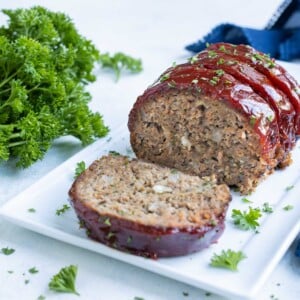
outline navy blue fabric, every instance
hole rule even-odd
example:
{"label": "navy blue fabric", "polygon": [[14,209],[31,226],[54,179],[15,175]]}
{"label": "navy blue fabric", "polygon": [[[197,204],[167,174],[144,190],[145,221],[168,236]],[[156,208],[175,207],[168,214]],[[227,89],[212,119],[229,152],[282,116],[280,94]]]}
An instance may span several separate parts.
{"label": "navy blue fabric", "polygon": [[272,57],[282,60],[286,60],[287,61],[300,58],[300,28],[288,29],[282,29],[260,30],[242,27],[232,24],[221,24],[216,27],[202,39],[197,42],[187,46],[186,49],[196,53],[206,48],[206,43],[226,42],[234,44],[246,44],[250,45],[256,49],[268,54]]}
{"label": "navy blue fabric", "polygon": [[299,241],[295,251],[295,255],[299,257],[300,257],[300,241]]}
{"label": "navy blue fabric", "polygon": [[206,48],[206,44],[209,43],[226,42],[234,44],[247,44],[275,58],[288,61],[300,58],[300,0],[285,0],[272,17],[265,29],[255,29],[243,27],[233,24],[221,24],[217,26],[209,33],[197,42],[186,46],[186,49],[196,53]]}

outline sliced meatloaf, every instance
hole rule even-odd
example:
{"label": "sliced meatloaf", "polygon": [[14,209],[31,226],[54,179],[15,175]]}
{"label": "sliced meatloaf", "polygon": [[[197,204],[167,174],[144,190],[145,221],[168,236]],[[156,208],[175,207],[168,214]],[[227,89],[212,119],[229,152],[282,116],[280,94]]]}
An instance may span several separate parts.
{"label": "sliced meatloaf", "polygon": [[[176,168],[187,173],[201,176],[216,175],[218,182],[227,184],[238,188],[243,195],[252,192],[260,181],[273,171],[277,167],[284,167],[290,163],[290,150],[294,147],[295,141],[296,125],[299,114],[296,103],[296,97],[294,92],[287,93],[286,89],[292,87],[292,80],[287,84],[289,76],[276,66],[284,75],[281,81],[285,83],[285,89],[272,80],[270,75],[261,71],[261,67],[242,58],[235,54],[224,53],[223,48],[215,50],[212,44],[211,48],[193,57],[189,62],[170,68],[160,76],[158,80],[139,97],[130,112],[128,124],[130,134],[131,144],[138,158],[170,167]],[[294,103],[289,95],[295,95]]]}
{"label": "sliced meatloaf", "polygon": [[116,156],[108,155],[96,161],[76,179],[69,192],[72,204],[79,218],[88,231],[90,237],[112,247],[117,249],[152,258],[182,255],[197,251],[217,241],[224,229],[224,220],[226,211],[231,198],[227,185],[217,185],[214,178],[208,177],[201,179],[197,176],[190,176],[179,171],[122,156]]}

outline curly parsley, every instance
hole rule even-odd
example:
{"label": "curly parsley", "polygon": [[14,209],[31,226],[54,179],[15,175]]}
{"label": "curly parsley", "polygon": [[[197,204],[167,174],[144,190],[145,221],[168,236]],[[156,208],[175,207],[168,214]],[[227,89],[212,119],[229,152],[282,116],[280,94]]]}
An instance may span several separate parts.
{"label": "curly parsley", "polygon": [[1,251],[4,255],[10,255],[14,253],[15,251],[15,249],[6,247],[7,248],[2,248]]}
{"label": "curly parsley", "polygon": [[250,210],[241,212],[240,210],[234,209],[233,208],[231,217],[232,216],[234,224],[239,228],[244,230],[248,230],[252,229],[254,230],[260,225],[258,221],[257,220],[262,216],[261,211],[259,208],[253,208],[249,205],[249,209]]}
{"label": "curly parsley", "polygon": [[217,255],[215,252],[211,260],[210,264],[212,267],[225,268],[229,269],[233,271],[237,271],[237,268],[238,264],[241,260],[246,258],[246,257],[243,252],[239,251],[237,252],[230,249],[226,250],[222,250],[221,254]]}
{"label": "curly parsley", "polygon": [[78,268],[74,265],[70,265],[70,266],[62,268],[57,274],[53,276],[53,277],[49,283],[49,289],[55,291],[59,292],[72,293],[78,295],[79,295],[75,288],[75,284],[77,273]]}
{"label": "curly parsley", "polygon": [[79,162],[76,165],[74,178],[77,178],[81,173],[85,171],[86,167],[85,162],[83,161]]}

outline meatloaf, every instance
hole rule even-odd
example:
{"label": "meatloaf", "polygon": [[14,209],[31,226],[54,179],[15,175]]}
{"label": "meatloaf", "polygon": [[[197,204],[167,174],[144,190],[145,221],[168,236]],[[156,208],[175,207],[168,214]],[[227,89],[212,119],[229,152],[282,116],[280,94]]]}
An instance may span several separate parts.
{"label": "meatloaf", "polygon": [[[189,174],[204,176],[215,174],[219,183],[225,183],[236,188],[243,194],[251,193],[262,179],[279,167],[283,168],[291,163],[290,151],[294,147],[297,134],[299,134],[299,86],[291,76],[271,58],[247,46],[237,46],[221,43],[213,45],[191,58],[189,62],[168,68],[137,100],[130,113],[128,122],[131,144],[137,157],[155,163],[178,169]],[[275,74],[279,74],[278,79]]]}
{"label": "meatloaf", "polygon": [[135,159],[130,160],[128,157],[108,155],[96,161],[75,180],[69,192],[72,204],[79,218],[88,231],[90,237],[114,248],[147,257],[153,258],[183,255],[197,251],[217,241],[224,229],[224,220],[226,211],[231,198],[230,192],[226,184],[218,185],[213,177],[200,178],[196,176],[188,175],[174,169],[163,167]]}

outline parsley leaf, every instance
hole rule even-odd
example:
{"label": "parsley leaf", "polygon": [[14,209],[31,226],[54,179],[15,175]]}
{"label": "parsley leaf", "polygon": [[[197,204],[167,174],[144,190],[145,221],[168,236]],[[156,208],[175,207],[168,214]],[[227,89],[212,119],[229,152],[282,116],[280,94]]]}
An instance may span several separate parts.
{"label": "parsley leaf", "polygon": [[55,291],[60,292],[73,293],[77,295],[79,295],[75,288],[75,282],[78,268],[74,265],[70,265],[70,266],[62,268],[57,274],[53,276],[53,277],[49,283],[49,289]]}
{"label": "parsley leaf", "polygon": [[14,253],[15,251],[15,249],[6,247],[7,248],[2,248],[1,251],[4,255],[10,255]]}
{"label": "parsley leaf", "polygon": [[214,267],[225,268],[229,269],[233,271],[237,271],[237,266],[240,261],[247,257],[240,251],[236,252],[230,249],[226,250],[222,250],[221,254],[217,255],[215,252],[211,260],[210,265]]}
{"label": "parsley leaf", "polygon": [[39,272],[35,267],[34,267],[30,268],[28,271],[30,272],[28,273],[35,274]]}
{"label": "parsley leaf", "polygon": [[131,72],[132,73],[137,73],[142,71],[142,63],[140,59],[136,59],[132,57],[121,52],[118,52],[113,55],[111,55],[108,53],[100,54],[99,59],[99,61],[103,68],[108,68],[112,69],[115,73],[116,77],[116,81],[118,81],[122,70],[127,70]]}
{"label": "parsley leaf", "polygon": [[74,178],[77,178],[81,173],[85,171],[86,167],[85,162],[83,161],[79,162],[76,165]]}
{"label": "parsley leaf", "polygon": [[56,211],[56,215],[58,215],[58,216],[64,213],[71,208],[70,207],[70,206],[66,204],[65,203],[61,209],[57,209]]}
{"label": "parsley leaf", "polygon": [[260,209],[258,208],[253,208],[249,206],[249,211],[247,212],[248,211],[241,212],[240,210],[234,209],[232,211],[232,217],[235,225],[239,228],[245,230],[253,229],[254,230],[260,225],[257,221],[262,215]]}
{"label": "parsley leaf", "polygon": [[262,211],[266,213],[273,213],[273,209],[268,202],[265,202],[263,205]]}
{"label": "parsley leaf", "polygon": [[294,207],[291,205],[286,205],[286,206],[282,208],[286,211],[292,210]]}

